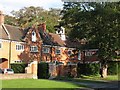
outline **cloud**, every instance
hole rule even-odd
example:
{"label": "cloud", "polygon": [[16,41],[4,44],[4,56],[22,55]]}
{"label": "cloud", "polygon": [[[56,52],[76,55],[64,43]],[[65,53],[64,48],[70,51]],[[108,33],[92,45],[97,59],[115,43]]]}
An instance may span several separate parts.
{"label": "cloud", "polygon": [[34,6],[38,7],[37,6],[45,8],[43,9],[56,8],[62,8],[62,6],[63,2],[60,0],[3,0],[1,1],[0,2],[0,10],[5,10],[3,11],[7,14],[11,14],[9,13],[13,10],[18,10],[24,7]]}

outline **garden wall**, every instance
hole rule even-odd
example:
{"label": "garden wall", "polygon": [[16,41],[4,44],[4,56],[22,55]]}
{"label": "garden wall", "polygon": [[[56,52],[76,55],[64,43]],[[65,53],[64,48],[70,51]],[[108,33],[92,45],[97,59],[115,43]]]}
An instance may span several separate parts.
{"label": "garden wall", "polygon": [[1,77],[0,78],[0,79],[4,80],[9,79],[29,79],[33,78],[33,74],[1,74],[0,76],[3,76]]}

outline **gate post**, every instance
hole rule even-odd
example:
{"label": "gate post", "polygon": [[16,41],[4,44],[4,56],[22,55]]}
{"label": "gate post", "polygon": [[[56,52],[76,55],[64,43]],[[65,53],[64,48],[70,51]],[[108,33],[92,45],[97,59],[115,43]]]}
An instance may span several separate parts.
{"label": "gate post", "polygon": [[38,79],[37,73],[38,71],[38,62],[37,61],[33,61],[33,67],[32,68],[33,72],[32,70],[33,74],[33,79]]}

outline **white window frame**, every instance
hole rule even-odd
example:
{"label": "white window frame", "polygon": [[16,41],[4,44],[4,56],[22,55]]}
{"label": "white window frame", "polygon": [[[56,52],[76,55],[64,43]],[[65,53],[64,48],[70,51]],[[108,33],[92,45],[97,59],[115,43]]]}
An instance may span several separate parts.
{"label": "white window frame", "polygon": [[[38,52],[38,47],[36,46],[30,46],[30,52]],[[37,48],[37,49],[36,50],[36,48]]]}
{"label": "white window frame", "polygon": [[78,60],[81,60],[81,51],[79,49],[78,54]]}
{"label": "white window frame", "polygon": [[43,53],[49,53],[50,52],[50,48],[46,47],[43,47],[42,51],[43,49]]}
{"label": "white window frame", "polygon": [[93,55],[91,51],[87,51],[86,53],[85,51],[85,56],[92,56]]}
{"label": "white window frame", "polygon": [[[61,53],[61,50],[60,49],[56,49],[55,52],[55,54],[60,55]],[[56,51],[60,51],[59,53]]]}
{"label": "white window frame", "polygon": [[18,44],[16,44],[16,50],[19,51],[23,51],[24,49],[24,45]]}
{"label": "white window frame", "polygon": [[36,42],[37,38],[36,37],[36,32],[34,31],[32,31],[32,42]]}

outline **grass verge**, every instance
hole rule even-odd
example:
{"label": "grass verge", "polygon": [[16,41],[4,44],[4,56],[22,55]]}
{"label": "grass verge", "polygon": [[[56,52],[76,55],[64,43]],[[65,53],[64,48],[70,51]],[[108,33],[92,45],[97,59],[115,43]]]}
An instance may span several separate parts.
{"label": "grass verge", "polygon": [[55,81],[51,80],[39,79],[36,80],[32,79],[17,79],[13,80],[3,80],[2,83],[2,88],[84,88],[84,86],[82,85],[80,85],[68,82]]}
{"label": "grass verge", "polygon": [[118,81],[118,75],[108,75],[107,78],[101,78],[99,75],[95,76],[89,76],[81,75],[81,77],[79,78],[74,78],[62,77],[58,77],[54,79],[56,80],[60,80],[67,81],[80,82],[94,83],[102,83],[112,81]]}

